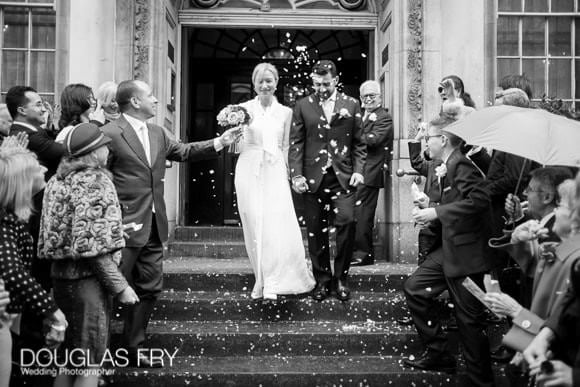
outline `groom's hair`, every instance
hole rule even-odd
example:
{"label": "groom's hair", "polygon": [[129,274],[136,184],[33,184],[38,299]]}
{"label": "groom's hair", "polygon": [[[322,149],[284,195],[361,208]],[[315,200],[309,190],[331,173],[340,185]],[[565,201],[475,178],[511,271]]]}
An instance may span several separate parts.
{"label": "groom's hair", "polygon": [[463,140],[459,137],[449,132],[445,131],[445,128],[457,120],[455,118],[445,114],[443,114],[430,121],[429,124],[431,127],[435,128],[436,132],[443,135],[449,139],[449,142],[453,148],[457,148],[462,144]]}
{"label": "groom's hair", "polygon": [[330,73],[332,77],[336,77],[337,75],[337,70],[335,65],[333,61],[327,60],[318,60],[314,66],[313,65],[312,73],[322,76],[326,75],[326,74]]}

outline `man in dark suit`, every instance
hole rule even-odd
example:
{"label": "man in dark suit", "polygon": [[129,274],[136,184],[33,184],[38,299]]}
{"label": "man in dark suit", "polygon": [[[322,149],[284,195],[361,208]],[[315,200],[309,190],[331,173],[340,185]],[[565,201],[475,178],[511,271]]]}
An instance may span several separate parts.
{"label": "man in dark suit", "polygon": [[165,160],[180,161],[189,161],[215,156],[223,147],[232,143],[236,136],[236,129],[230,129],[221,136],[212,140],[183,144],[170,139],[162,127],[145,122],[155,116],[157,101],[149,85],[142,81],[130,80],[119,83],[116,99],[122,113],[120,118],[102,127],[102,131],[113,140],[110,144],[109,166],[121,205],[124,224],[135,223],[142,229],[127,230],[130,236],[123,251],[121,269],[139,296],[140,302],[129,308],[125,317],[123,343],[129,352],[130,366],[162,366],[138,355],[145,339],[145,332],[156,300],[162,289],[163,243],[168,239],[168,225],[164,197]]}
{"label": "man in dark suit", "polygon": [[[293,116],[293,124],[290,135],[289,162],[292,187],[297,193],[304,194],[305,214],[308,236],[308,246],[317,285],[312,294],[314,299],[321,301],[327,297],[332,285],[338,299],[345,301],[350,298],[350,291],[346,283],[354,246],[355,223],[354,219],[355,187],[363,182],[363,173],[366,154],[366,147],[362,139],[360,106],[356,100],[336,90],[338,79],[336,67],[332,61],[323,60],[314,64],[312,76],[315,93],[300,100],[296,104]],[[330,268],[329,237],[331,211],[333,211],[336,230],[337,254],[334,264],[334,275]]]}
{"label": "man in dark suit", "polygon": [[363,175],[364,183],[358,185],[355,209],[355,217],[357,221],[355,236],[355,244],[352,265],[357,266],[370,265],[374,264],[373,232],[374,218],[380,188],[384,187],[384,174],[390,162],[393,136],[392,118],[386,109],[381,106],[380,83],[370,80],[363,83],[360,88],[360,96],[364,110],[362,129],[363,133],[362,138],[367,150],[367,155]]}
{"label": "man in dark suit", "polygon": [[443,163],[437,173],[442,191],[441,203],[438,207],[415,210],[413,217],[417,223],[426,223],[438,219],[442,225],[442,246],[433,251],[405,283],[404,289],[410,311],[419,334],[426,347],[426,351],[416,359],[405,361],[405,365],[423,369],[455,372],[457,362],[447,349],[447,341],[442,329],[438,316],[432,314],[434,299],[447,288],[452,299],[467,368],[467,374],[472,386],[490,386],[494,385],[488,341],[483,318],[484,306],[461,284],[467,276],[483,288],[483,274],[490,269],[486,252],[489,235],[489,196],[483,188],[483,176],[474,164],[460,152],[461,139],[442,130],[454,120],[444,117],[440,117],[430,122],[427,139],[430,157],[442,159]]}

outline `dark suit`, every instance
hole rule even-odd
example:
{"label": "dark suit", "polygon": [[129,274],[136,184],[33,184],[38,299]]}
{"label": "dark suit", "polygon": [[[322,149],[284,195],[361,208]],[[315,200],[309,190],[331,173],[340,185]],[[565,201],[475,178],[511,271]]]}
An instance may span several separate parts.
{"label": "dark suit", "polygon": [[[353,250],[355,229],[354,216],[355,190],[348,184],[353,172],[363,174],[366,154],[366,146],[361,138],[361,111],[358,102],[342,93],[337,93],[334,112],[329,123],[326,119],[319,98],[314,94],[298,101],[293,112],[293,124],[290,135],[289,164],[291,177],[304,176],[309,186],[308,192],[304,193],[305,215],[308,232],[308,247],[313,266],[313,272],[318,284],[328,284],[333,277],[330,266],[329,241],[329,223],[328,218],[331,213],[330,208],[334,207],[337,247],[337,253],[334,266],[334,278],[343,280],[347,277]],[[325,168],[331,154],[331,167]]]}
{"label": "dark suit", "polygon": [[483,275],[490,267],[487,258],[487,243],[489,236],[489,197],[482,184],[483,176],[472,162],[456,148],[446,161],[447,173],[441,180],[441,203],[435,209],[442,226],[442,246],[430,253],[426,260],[405,283],[405,294],[417,330],[425,345],[435,353],[447,352],[447,344],[438,316],[432,315],[433,300],[447,288],[453,303],[459,330],[460,339],[463,344],[468,376],[472,384],[481,386],[493,385],[493,377],[489,352],[489,343],[484,331],[483,305],[461,285],[467,275],[482,287]]}
{"label": "dark suit", "polygon": [[[426,152],[422,155],[422,147],[420,142],[409,141],[408,145],[410,161],[412,168],[416,170],[420,175],[425,177],[424,193],[429,197],[429,206],[434,207],[438,205],[441,200],[441,191],[438,179],[435,173],[435,168],[442,164],[442,160],[432,160],[427,158]],[[441,222],[437,219],[430,222],[427,226],[420,229],[418,237],[418,264],[420,265],[426,259],[427,255],[441,245]]]}
{"label": "dark suit", "polygon": [[366,145],[367,153],[363,176],[364,183],[357,187],[357,195],[355,211],[356,225],[354,256],[364,258],[374,259],[373,236],[374,217],[380,188],[384,187],[384,174],[390,162],[393,138],[392,118],[386,109],[379,107],[369,114],[362,123],[363,141]]}
{"label": "dark suit", "polygon": [[153,124],[147,124],[149,137],[151,166],[147,160],[143,146],[134,129],[123,115],[118,119],[102,127],[102,131],[111,138],[109,160],[108,166],[113,175],[113,179],[122,209],[124,224],[135,222],[143,225],[143,229],[131,233],[123,253],[121,269],[140,298],[140,303],[129,309],[125,320],[124,343],[131,352],[142,345],[145,338],[145,332],[155,301],[162,289],[162,274],[163,248],[162,243],[168,240],[168,224],[164,196],[165,160],[188,161],[216,155],[213,140],[184,144],[178,143],[169,138],[161,127]]}

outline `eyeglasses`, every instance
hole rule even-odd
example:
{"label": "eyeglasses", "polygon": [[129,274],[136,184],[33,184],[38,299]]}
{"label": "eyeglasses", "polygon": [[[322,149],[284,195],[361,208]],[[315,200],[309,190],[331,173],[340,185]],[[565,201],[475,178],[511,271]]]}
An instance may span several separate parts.
{"label": "eyeglasses", "polygon": [[424,137],[426,142],[428,142],[430,138],[442,137],[445,135],[441,134],[438,134],[440,135],[425,135]]}
{"label": "eyeglasses", "polygon": [[553,193],[553,191],[545,191],[541,189],[534,189],[529,185],[525,187],[523,191],[523,194],[527,194],[526,195],[532,192],[541,193]]}
{"label": "eyeglasses", "polygon": [[364,101],[364,100],[369,99],[373,100],[380,96],[379,95],[379,94],[374,93],[370,93],[370,94],[361,95],[360,99]]}

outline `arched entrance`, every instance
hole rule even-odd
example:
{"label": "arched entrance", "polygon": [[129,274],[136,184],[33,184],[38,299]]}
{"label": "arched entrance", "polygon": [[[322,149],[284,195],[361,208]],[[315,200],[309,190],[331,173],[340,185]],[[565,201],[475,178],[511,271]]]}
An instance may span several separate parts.
{"label": "arched entrance", "polygon": [[[341,89],[353,97],[358,97],[358,87],[372,72],[372,62],[369,58],[372,45],[372,34],[370,30],[273,28],[250,29],[232,28],[205,28],[187,27],[183,29],[182,48],[182,132],[184,142],[210,138],[220,131],[215,118],[221,108],[230,103],[238,103],[252,98],[251,71],[258,62],[267,61],[276,65],[281,76],[277,90],[278,101],[292,108],[296,100],[310,93],[310,68],[317,59],[331,59],[336,62],[340,73]],[[182,174],[184,184],[181,191],[183,225],[218,225],[238,223],[233,178],[236,156],[224,151],[217,159],[187,164]],[[301,207],[298,198],[294,199],[299,213]]]}

